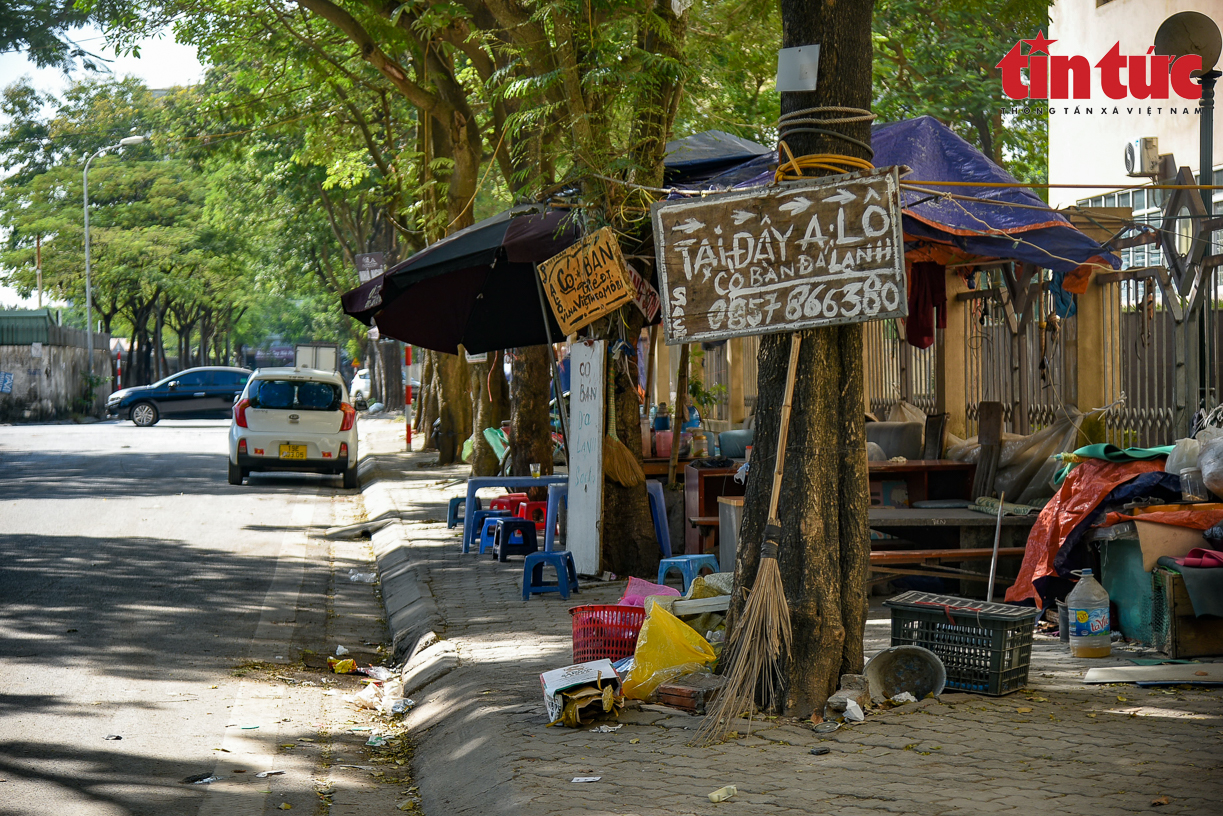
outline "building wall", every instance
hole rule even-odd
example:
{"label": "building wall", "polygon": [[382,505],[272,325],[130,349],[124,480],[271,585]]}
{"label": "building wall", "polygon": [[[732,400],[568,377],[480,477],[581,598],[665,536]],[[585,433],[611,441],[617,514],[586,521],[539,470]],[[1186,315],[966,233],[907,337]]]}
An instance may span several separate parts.
{"label": "building wall", "polygon": [[[13,374],[12,393],[0,394],[0,421],[11,422],[62,419],[81,412],[75,402],[84,394],[87,351],[81,347],[43,345],[39,356],[34,356],[39,351],[32,345],[0,345],[0,372]],[[110,393],[110,365],[105,347],[94,348],[94,373],[103,375],[104,382],[96,388],[93,414],[100,414]]]}
{"label": "building wall", "polygon": [[[1049,182],[1057,183],[1101,184],[1098,190],[1050,189],[1050,204],[1064,206],[1102,194],[1109,189],[1141,182],[1126,175],[1124,161],[1125,143],[1132,138],[1158,136],[1160,154],[1174,153],[1178,166],[1190,166],[1197,175],[1199,162],[1199,116],[1193,113],[1195,104],[1174,99],[1180,111],[1187,105],[1190,113],[1168,114],[1169,101],[1157,100],[1109,100],[1100,88],[1098,72],[1093,67],[1092,100],[1051,101],[1057,110],[1049,115]],[[1051,23],[1049,37],[1058,41],[1052,46],[1052,54],[1086,56],[1093,65],[1118,41],[1122,55],[1144,55],[1153,43],[1156,30],[1166,18],[1180,11],[1200,11],[1223,25],[1223,0],[1111,0],[1098,5],[1099,0],[1058,0],[1050,8]],[[1215,169],[1223,160],[1223,121],[1215,126],[1214,149]],[[1072,113],[1077,104],[1081,111],[1093,106],[1092,115]],[[1163,113],[1146,114],[1147,108],[1164,108]],[[1100,115],[1099,109],[1106,104],[1109,115]],[[1121,111],[1115,116],[1111,112],[1115,106]]]}

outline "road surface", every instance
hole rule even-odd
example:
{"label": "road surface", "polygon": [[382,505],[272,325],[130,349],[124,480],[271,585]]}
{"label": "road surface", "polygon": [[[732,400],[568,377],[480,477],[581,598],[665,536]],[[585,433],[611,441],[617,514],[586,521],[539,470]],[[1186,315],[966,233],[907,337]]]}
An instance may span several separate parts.
{"label": "road surface", "polygon": [[[317,688],[273,680],[278,665],[296,662],[304,646],[326,651],[335,626],[331,545],[312,534],[335,522],[350,522],[360,499],[331,476],[258,473],[242,488],[226,484],[226,421],[166,421],[148,429],[113,421],[94,425],[0,425],[0,814],[240,814],[280,811],[284,803],[313,814],[331,783],[319,777],[320,758],[282,745],[313,749],[326,720],[323,673],[312,675]],[[373,639],[381,639],[371,587],[364,586],[365,625]],[[213,784],[182,784],[184,777],[215,772],[224,778]],[[256,772],[287,767],[286,775],[260,780]]]}

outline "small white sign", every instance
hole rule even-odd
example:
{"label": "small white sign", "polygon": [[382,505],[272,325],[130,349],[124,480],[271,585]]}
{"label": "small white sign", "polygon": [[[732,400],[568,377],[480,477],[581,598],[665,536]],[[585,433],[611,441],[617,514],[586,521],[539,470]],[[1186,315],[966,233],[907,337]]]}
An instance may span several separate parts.
{"label": "small white sign", "polygon": [[778,53],[777,90],[781,92],[791,92],[814,91],[817,87],[820,45],[816,44],[782,49]]}
{"label": "small white sign", "polygon": [[568,494],[567,549],[573,553],[576,569],[579,575],[598,575],[601,571],[601,533],[603,485],[603,449],[606,340],[578,342],[571,347],[571,375],[574,379],[570,395],[571,418],[569,428],[571,438],[569,446],[570,460]]}
{"label": "small white sign", "polygon": [[465,352],[466,359],[468,363],[482,364],[489,363],[489,352],[475,353]]}
{"label": "small white sign", "polygon": [[43,358],[43,344],[39,342],[33,342],[30,347],[30,356],[33,358]]}

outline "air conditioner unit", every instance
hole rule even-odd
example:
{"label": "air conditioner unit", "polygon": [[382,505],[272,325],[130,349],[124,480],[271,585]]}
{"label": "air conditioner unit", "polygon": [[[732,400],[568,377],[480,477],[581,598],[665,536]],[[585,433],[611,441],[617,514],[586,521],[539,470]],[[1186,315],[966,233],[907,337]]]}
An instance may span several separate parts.
{"label": "air conditioner unit", "polygon": [[1131,177],[1157,177],[1159,168],[1158,137],[1142,137],[1130,140],[1126,145],[1124,158],[1127,174]]}

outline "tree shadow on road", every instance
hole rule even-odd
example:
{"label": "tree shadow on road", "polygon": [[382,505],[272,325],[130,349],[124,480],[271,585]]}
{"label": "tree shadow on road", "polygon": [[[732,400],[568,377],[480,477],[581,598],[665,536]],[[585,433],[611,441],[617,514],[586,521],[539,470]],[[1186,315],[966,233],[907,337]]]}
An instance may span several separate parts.
{"label": "tree shadow on road", "polygon": [[218,660],[239,658],[255,632],[276,563],[275,556],[261,557],[195,546],[171,539],[68,536],[0,535],[0,657],[35,664],[43,671],[87,659],[97,672],[139,679],[172,671],[178,680],[216,672]]}

